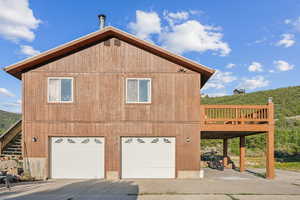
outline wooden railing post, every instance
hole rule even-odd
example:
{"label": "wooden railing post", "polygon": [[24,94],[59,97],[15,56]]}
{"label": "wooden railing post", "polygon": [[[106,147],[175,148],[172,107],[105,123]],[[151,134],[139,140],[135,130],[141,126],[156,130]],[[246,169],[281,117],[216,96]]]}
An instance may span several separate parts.
{"label": "wooden railing post", "polygon": [[272,125],[274,128],[274,105],[271,98],[269,98],[268,105],[268,114],[267,118],[268,116],[269,125]]}
{"label": "wooden railing post", "polygon": [[245,118],[244,114],[246,114],[242,111],[245,109],[241,108],[240,107],[239,113],[240,111],[240,118],[241,124],[244,124],[244,116]]}
{"label": "wooden railing post", "polygon": [[274,125],[275,127],[274,120],[274,105],[272,101],[273,100],[269,98],[268,107],[268,122],[269,126],[266,137],[266,160],[266,178],[270,179],[274,179],[275,177],[275,168],[274,149]]}
{"label": "wooden railing post", "polygon": [[239,109],[235,108],[235,124],[238,124],[238,117],[239,119],[238,114],[238,110]]}

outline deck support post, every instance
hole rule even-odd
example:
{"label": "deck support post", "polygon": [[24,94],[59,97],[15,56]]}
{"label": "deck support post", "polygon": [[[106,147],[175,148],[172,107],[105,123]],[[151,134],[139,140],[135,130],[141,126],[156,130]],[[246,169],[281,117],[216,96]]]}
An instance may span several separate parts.
{"label": "deck support post", "polygon": [[225,168],[229,167],[228,166],[228,139],[226,138],[227,139],[223,139],[223,163]]}
{"label": "deck support post", "polygon": [[266,178],[269,179],[274,179],[275,177],[275,170],[274,151],[274,128],[275,124],[274,119],[274,105],[272,99],[273,98],[269,98],[268,103],[268,119],[269,127],[267,132],[266,133]]}
{"label": "deck support post", "polygon": [[239,168],[240,166],[240,172],[244,172],[245,170],[245,136],[240,136],[240,160],[239,158],[240,163]]}
{"label": "deck support post", "polygon": [[266,134],[266,148],[267,146],[266,153],[266,178],[269,179],[274,179],[275,177],[275,172],[274,155],[274,129],[271,128]]}

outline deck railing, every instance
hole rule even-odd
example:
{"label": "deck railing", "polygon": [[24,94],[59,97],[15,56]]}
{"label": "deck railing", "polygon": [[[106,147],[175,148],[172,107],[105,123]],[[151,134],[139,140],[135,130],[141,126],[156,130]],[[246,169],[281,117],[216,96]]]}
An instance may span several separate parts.
{"label": "deck railing", "polygon": [[244,124],[268,124],[273,117],[273,114],[269,112],[273,112],[273,105],[269,104],[267,105],[201,105],[201,117],[204,124],[233,124],[237,125]]}

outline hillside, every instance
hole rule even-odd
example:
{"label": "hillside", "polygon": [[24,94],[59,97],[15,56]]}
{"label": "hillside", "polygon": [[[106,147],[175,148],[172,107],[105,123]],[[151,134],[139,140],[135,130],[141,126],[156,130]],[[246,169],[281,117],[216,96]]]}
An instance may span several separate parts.
{"label": "hillside", "polygon": [[13,124],[18,120],[21,118],[21,114],[12,113],[0,110],[0,134],[1,134],[6,130]]}
{"label": "hillside", "polygon": [[280,88],[278,89],[262,91],[245,94],[228,96],[220,97],[206,97],[202,98],[202,104],[231,104],[236,105],[241,104],[239,105],[247,104],[251,105],[262,104],[262,105],[267,103],[268,97],[272,97],[275,105],[275,118],[279,118],[283,116],[288,117],[300,115],[300,86],[293,86],[295,87]]}

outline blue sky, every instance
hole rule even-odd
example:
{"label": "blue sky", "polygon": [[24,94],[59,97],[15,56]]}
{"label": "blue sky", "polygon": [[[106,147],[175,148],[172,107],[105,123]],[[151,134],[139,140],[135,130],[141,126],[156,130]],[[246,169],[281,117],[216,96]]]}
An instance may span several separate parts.
{"label": "blue sky", "polygon": [[[206,85],[201,92],[211,96],[230,95],[235,88],[245,88],[247,92],[283,87],[300,85],[300,0],[254,0],[250,1],[232,0],[222,1],[218,0],[172,1],[151,0],[135,1],[107,1],[91,0],[87,1],[57,0],[46,1],[32,0],[0,0],[0,68],[4,67],[97,30],[98,28],[97,14],[103,13],[107,15],[107,24],[118,28],[136,35],[141,38],[149,41],[217,70],[216,74]],[[20,112],[21,93],[21,82],[1,70],[0,75],[0,109],[15,112]]]}

